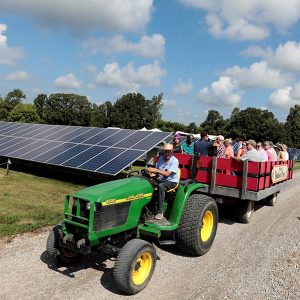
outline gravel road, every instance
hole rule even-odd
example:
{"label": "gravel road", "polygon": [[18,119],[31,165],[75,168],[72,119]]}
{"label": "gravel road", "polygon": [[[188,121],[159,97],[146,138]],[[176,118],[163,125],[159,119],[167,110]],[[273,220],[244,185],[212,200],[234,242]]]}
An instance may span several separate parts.
{"label": "gravel road", "polygon": [[[197,258],[189,257],[177,252],[175,247],[157,247],[157,252],[161,259],[157,264],[155,272],[147,288],[139,294],[131,297],[135,299],[270,299],[300,299],[300,172],[296,171],[292,184],[279,194],[278,201],[274,207],[256,205],[256,211],[250,224],[237,224],[228,211],[222,213],[215,241],[211,249],[206,255]],[[53,263],[46,253],[45,248],[48,232],[44,231],[37,234],[27,234],[16,237],[8,243],[1,242],[0,247],[0,299],[128,299],[128,297],[118,293],[115,289],[112,280],[112,271],[113,263],[109,261],[102,261],[98,255],[91,255],[84,262],[70,268],[66,268]]]}

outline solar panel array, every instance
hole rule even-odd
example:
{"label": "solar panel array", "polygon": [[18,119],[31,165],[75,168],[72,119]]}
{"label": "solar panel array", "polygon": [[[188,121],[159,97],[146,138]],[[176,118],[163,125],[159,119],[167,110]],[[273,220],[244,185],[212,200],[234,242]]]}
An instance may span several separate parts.
{"label": "solar panel array", "polygon": [[112,128],[103,128],[72,126],[35,124],[11,122],[0,122],[0,156],[66,167],[112,175],[116,175],[162,141],[169,137],[171,133],[163,132],[141,131],[135,130]]}
{"label": "solar panel array", "polygon": [[294,148],[288,148],[287,150],[289,154],[289,159],[296,160],[296,161],[298,160],[299,162],[300,158],[300,149]]}

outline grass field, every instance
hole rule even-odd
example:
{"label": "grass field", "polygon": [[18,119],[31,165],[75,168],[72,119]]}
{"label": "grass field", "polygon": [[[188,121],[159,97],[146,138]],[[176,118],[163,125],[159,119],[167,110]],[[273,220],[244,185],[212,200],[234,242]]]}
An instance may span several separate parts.
{"label": "grass field", "polygon": [[71,193],[84,187],[83,186],[61,181],[32,175],[20,172],[10,171],[9,176],[4,176],[5,170],[0,168],[0,238],[3,237],[35,230],[47,226],[51,226],[56,224],[63,218],[64,198],[66,194]]}
{"label": "grass field", "polygon": [[300,161],[296,161],[298,162],[294,162],[294,170],[300,169]]}

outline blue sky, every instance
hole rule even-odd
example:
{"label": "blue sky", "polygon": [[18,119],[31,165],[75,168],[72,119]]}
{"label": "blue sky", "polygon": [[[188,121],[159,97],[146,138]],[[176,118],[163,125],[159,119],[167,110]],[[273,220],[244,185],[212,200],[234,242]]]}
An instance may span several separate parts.
{"label": "blue sky", "polygon": [[20,88],[27,96],[26,102],[32,102],[39,93],[51,94],[56,92],[73,93],[87,96],[91,102],[100,104],[107,100],[114,101],[127,92],[140,92],[149,98],[160,93],[164,93],[163,119],[187,123],[194,122],[199,123],[203,122],[209,109],[216,109],[225,117],[229,117],[233,107],[245,108],[250,107],[265,108],[273,112],[280,121],[285,121],[290,107],[300,103],[300,42],[299,38],[300,0],[288,0],[284,1],[272,0],[180,0],[156,1],[148,0],[51,0],[0,0],[0,95],[4,96],[14,88]]}

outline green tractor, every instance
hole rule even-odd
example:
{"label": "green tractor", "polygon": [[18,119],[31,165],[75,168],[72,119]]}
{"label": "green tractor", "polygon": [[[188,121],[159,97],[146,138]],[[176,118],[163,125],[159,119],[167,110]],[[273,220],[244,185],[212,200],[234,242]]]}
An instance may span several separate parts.
{"label": "green tractor", "polygon": [[192,256],[199,256],[204,254],[211,248],[216,234],[218,221],[218,208],[214,199],[200,192],[204,185],[191,180],[181,182],[175,190],[168,191],[164,204],[164,220],[154,220],[151,211],[155,211],[156,191],[152,184],[150,179],[144,171],[137,176],[108,182],[86,188],[74,194],[66,196],[63,222],[54,227],[50,233],[47,242],[47,251],[51,257],[57,259],[66,264],[73,264],[92,251],[96,251],[108,256],[116,258],[113,272],[113,276],[116,287],[125,294],[136,294],[146,287],[151,278],[154,271],[157,259],[156,251],[153,242],[161,244],[176,244],[180,250]]}

